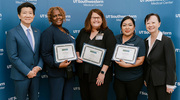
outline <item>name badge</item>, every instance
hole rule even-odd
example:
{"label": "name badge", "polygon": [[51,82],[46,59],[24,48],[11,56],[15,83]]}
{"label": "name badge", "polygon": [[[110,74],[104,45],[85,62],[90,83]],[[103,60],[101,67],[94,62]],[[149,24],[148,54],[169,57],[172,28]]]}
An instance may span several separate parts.
{"label": "name badge", "polygon": [[96,36],[95,40],[102,40],[104,35],[104,33],[98,33]]}
{"label": "name badge", "polygon": [[135,45],[131,43],[127,43],[128,46],[133,46]]}

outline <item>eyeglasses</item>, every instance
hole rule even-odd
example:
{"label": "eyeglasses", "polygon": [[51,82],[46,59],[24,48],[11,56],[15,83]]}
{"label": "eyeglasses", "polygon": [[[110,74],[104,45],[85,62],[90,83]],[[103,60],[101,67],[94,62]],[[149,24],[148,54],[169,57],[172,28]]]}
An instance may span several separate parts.
{"label": "eyeglasses", "polygon": [[94,20],[98,19],[97,20],[101,19],[101,17],[100,17],[90,17]]}

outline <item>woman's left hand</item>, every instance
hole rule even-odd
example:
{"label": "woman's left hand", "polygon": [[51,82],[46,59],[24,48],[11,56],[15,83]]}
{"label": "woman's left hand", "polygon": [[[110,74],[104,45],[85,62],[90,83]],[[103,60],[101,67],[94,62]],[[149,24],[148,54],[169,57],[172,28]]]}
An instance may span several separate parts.
{"label": "woman's left hand", "polygon": [[103,74],[99,73],[96,81],[97,86],[100,86],[104,84],[104,82],[105,74]]}
{"label": "woman's left hand", "polygon": [[129,68],[128,64],[122,60],[118,61],[115,61],[118,65],[125,68]]}
{"label": "woman's left hand", "polygon": [[172,88],[171,88],[166,87],[166,92],[170,94],[175,90]]}

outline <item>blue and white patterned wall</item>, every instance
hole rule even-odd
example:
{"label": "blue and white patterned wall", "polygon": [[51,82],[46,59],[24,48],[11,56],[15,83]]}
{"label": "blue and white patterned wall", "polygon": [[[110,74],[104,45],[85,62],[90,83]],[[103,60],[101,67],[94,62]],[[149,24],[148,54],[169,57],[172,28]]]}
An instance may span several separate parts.
{"label": "blue and white patterned wall", "polygon": [[[59,6],[63,8],[66,12],[66,22],[62,25],[67,28],[73,36],[77,37],[78,33],[79,33],[80,29],[84,27],[84,22],[87,15],[90,10],[96,8],[102,10],[106,18],[109,27],[114,33],[114,35],[120,34],[120,23],[123,17],[127,15],[133,17],[136,21],[136,34],[143,38],[143,39],[149,36],[149,34],[146,30],[144,23],[144,19],[147,14],[152,13],[158,13],[161,18],[161,25],[160,30],[167,36],[171,37],[174,43],[176,49],[176,53],[177,65],[176,69],[178,79],[176,83],[177,88],[174,92],[172,96],[172,100],[180,100],[179,92],[180,93],[179,85],[180,86],[180,45],[180,4],[180,0],[0,0],[0,100],[17,100],[14,96],[14,87],[13,81],[9,78],[10,74],[11,65],[7,57],[5,46],[6,32],[12,28],[19,24],[19,20],[17,16],[17,7],[22,3],[27,1],[33,3],[36,7],[35,19],[32,24],[33,26],[38,28],[43,31],[50,25],[47,18],[47,12],[49,8],[55,6]],[[39,94],[40,100],[49,100],[48,76],[44,73],[41,77],[40,90]],[[80,100],[79,85],[76,77],[74,88],[74,100]],[[146,87],[143,87],[141,91],[140,90],[139,100],[147,100],[147,92]],[[109,92],[109,100],[115,100],[115,95],[111,84]]]}

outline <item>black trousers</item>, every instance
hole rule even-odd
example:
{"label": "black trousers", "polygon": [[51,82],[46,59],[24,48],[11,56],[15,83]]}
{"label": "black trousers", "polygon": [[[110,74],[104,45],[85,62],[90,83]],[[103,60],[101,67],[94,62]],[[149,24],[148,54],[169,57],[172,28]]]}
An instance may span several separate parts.
{"label": "black trousers", "polygon": [[108,91],[109,85],[111,83],[104,83],[103,85],[99,86],[96,85],[96,82],[89,82],[89,76],[88,74],[84,74],[83,77],[84,78],[79,80],[80,87],[80,91],[82,100],[107,100],[108,95]]}
{"label": "black trousers", "polygon": [[74,77],[69,79],[67,79],[63,77],[49,77],[50,94],[50,100],[72,100],[73,98],[73,89]]}
{"label": "black trousers", "polygon": [[132,81],[120,81],[120,80],[115,78],[114,83],[114,89],[116,96],[116,100],[128,100],[126,99],[131,100],[137,100],[137,98],[141,89],[143,85],[143,77],[141,77],[137,79]]}
{"label": "black trousers", "polygon": [[154,86],[151,77],[148,84],[147,83],[148,96],[148,100],[171,100],[171,96],[172,94],[167,93],[166,90],[166,85],[156,86]]}

